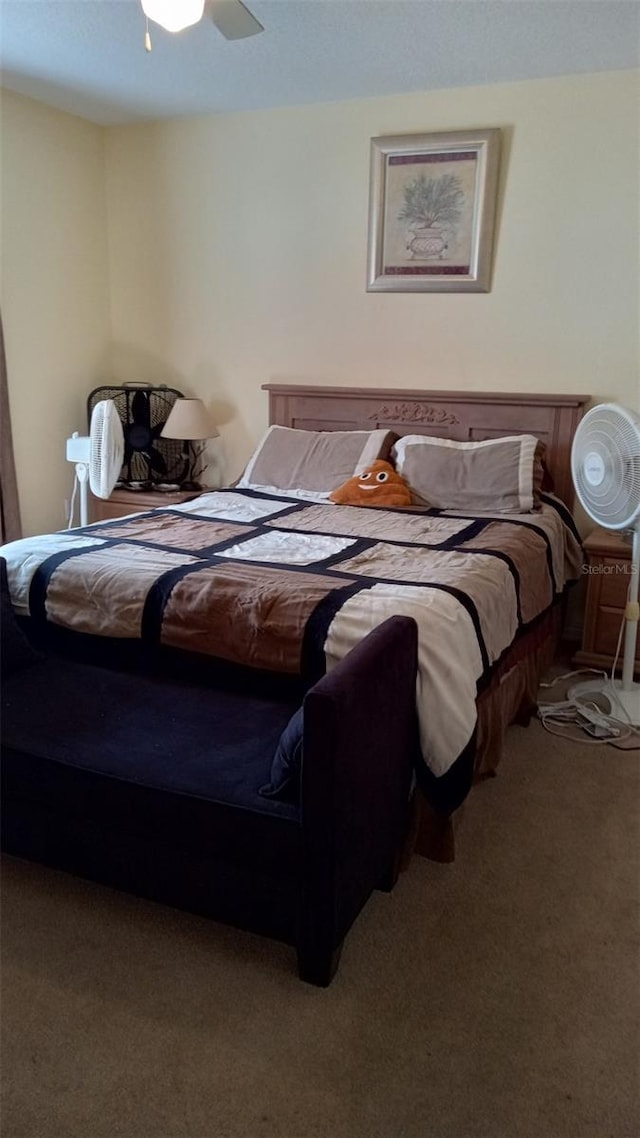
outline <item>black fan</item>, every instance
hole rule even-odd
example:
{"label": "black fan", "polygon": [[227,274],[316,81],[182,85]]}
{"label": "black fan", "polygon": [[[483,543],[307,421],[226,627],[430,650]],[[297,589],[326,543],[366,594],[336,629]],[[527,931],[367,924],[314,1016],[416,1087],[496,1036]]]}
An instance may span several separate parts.
{"label": "black fan", "polygon": [[88,414],[90,419],[94,404],[103,399],[113,399],[122,423],[125,443],[124,458],[119,483],[130,486],[151,486],[163,484],[181,485],[186,476],[181,442],[159,437],[176,399],[182,397],[182,391],[164,386],[155,386],[144,384],[126,384],[119,386],[102,386],[91,392],[88,398]]}

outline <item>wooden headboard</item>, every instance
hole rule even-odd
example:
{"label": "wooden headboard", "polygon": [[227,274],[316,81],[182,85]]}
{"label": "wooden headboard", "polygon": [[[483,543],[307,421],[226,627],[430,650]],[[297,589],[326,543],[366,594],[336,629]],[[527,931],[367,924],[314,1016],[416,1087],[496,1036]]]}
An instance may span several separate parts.
{"label": "wooden headboard", "polygon": [[469,441],[523,433],[533,434],[547,446],[546,462],[553,479],[556,493],[568,504],[572,504],[574,497],[570,468],[570,456],[573,434],[589,399],[587,395],[523,394],[438,391],[402,389],[330,387],[269,383],[262,386],[269,392],[269,423],[309,430],[335,430],[391,428],[401,435],[416,433]]}

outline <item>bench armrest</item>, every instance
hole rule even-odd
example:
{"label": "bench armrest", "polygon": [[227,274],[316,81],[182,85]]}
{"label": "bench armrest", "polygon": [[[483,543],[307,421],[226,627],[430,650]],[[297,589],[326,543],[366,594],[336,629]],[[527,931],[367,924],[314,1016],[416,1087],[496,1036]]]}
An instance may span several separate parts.
{"label": "bench armrest", "polygon": [[301,811],[303,831],[303,891],[299,937],[299,960],[305,954],[322,968],[338,947],[374,887],[391,887],[397,857],[407,823],[409,794],[417,745],[416,695],[417,631],[414,619],[399,616],[388,619],[366,637],[307,693],[304,703],[303,760],[301,782]]}

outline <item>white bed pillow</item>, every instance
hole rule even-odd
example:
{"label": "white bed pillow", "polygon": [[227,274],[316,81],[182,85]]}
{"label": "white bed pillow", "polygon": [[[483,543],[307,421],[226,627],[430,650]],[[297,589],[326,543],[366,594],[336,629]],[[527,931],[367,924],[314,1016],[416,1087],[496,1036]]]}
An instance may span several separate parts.
{"label": "white bed pillow", "polygon": [[520,513],[532,511],[536,506],[539,463],[535,462],[539,441],[532,435],[523,434],[473,442],[463,442],[421,435],[406,435],[395,443],[392,453],[397,470],[410,485],[414,501],[437,508],[474,511],[494,511],[498,513]]}
{"label": "white bed pillow", "polygon": [[392,443],[397,436],[386,429],[367,431],[309,431],[273,425],[267,431],[258,445],[237,485],[238,489],[252,489],[267,492],[287,492],[293,495],[300,493],[324,499],[335,489],[379,457],[387,457]]}

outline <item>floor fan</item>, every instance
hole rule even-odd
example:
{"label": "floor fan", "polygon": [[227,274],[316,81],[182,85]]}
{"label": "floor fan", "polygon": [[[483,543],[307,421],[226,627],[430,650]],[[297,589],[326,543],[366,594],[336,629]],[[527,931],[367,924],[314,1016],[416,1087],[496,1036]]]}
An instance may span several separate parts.
{"label": "floor fan", "polygon": [[632,549],[630,581],[626,604],[622,680],[602,679],[574,685],[568,693],[570,699],[599,701],[599,696],[609,704],[606,713],[625,723],[640,727],[640,684],[633,682],[639,615],[638,595],[640,566],[640,417],[634,412],[615,404],[601,404],[589,411],[579,423],[574,438],[571,456],[572,476],[578,498],[587,513],[598,525],[617,531],[632,530]]}
{"label": "floor fan", "polygon": [[104,499],[108,498],[113,490],[121,470],[124,453],[124,436],[121,422],[113,400],[102,400],[96,404],[92,412],[89,436],[79,436],[77,431],[66,441],[66,459],[75,464],[76,479],[70,514],[69,527],[73,520],[73,501],[78,484],[80,488],[80,526],[88,525],[87,483],[95,496]]}

